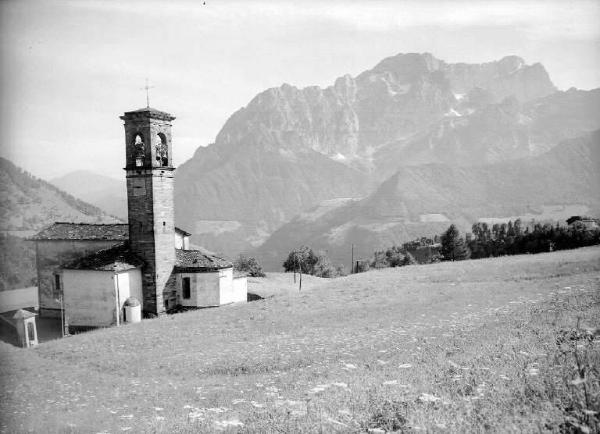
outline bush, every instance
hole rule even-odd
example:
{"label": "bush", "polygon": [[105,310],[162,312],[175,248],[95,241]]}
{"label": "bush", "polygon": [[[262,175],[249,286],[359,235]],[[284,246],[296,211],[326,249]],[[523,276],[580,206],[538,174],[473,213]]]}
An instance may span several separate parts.
{"label": "bush", "polygon": [[370,269],[370,265],[368,260],[357,260],[355,266],[355,273],[359,273],[368,271]]}
{"label": "bush", "polygon": [[338,274],[336,269],[330,262],[329,258],[324,254],[319,255],[316,263],[313,268],[313,274],[318,277],[329,278],[337,277]]}
{"label": "bush", "polygon": [[234,262],[234,267],[236,271],[244,272],[253,277],[264,277],[267,275],[263,272],[261,264],[253,257],[246,257],[240,254],[238,258]]}
{"label": "bush", "polygon": [[370,267],[378,269],[392,267],[396,267],[414,264],[417,263],[413,255],[408,252],[404,247],[393,246],[385,250],[374,252],[373,259],[370,263]]}

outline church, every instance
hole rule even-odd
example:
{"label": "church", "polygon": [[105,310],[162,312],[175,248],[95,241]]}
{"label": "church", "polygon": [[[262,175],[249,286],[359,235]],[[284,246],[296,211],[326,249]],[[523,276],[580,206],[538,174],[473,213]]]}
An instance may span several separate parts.
{"label": "church", "polygon": [[209,307],[247,300],[247,278],[234,276],[232,262],[206,251],[190,249],[189,233],[175,226],[174,209],[174,173],[171,128],[175,117],[168,113],[148,107],[124,113],[120,118],[124,121],[126,154],[126,175],[128,214],[128,224],[97,224],[57,222],[44,229],[31,238],[36,244],[39,306],[41,317],[64,316],[64,322],[71,327],[84,328],[113,326],[129,320],[125,317],[125,306],[138,300],[145,317],[158,316],[182,307]]}

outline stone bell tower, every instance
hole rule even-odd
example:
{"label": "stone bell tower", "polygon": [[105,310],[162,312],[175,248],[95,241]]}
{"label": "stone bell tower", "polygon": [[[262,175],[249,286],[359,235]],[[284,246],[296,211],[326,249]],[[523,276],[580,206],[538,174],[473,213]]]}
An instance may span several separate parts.
{"label": "stone bell tower", "polygon": [[172,157],[171,122],[176,118],[170,114],[147,107],[142,109],[126,112],[119,118],[124,121],[126,150],[126,172],[128,207],[129,238],[131,251],[146,262],[142,270],[143,310],[146,315],[161,315],[170,307],[165,305],[163,294],[169,291],[169,280],[175,264],[174,225],[174,170]]}

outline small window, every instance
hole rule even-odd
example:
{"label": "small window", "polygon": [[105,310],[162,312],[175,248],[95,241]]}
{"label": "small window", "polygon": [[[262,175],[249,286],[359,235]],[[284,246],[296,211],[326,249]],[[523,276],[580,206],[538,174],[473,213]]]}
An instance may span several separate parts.
{"label": "small window", "polygon": [[58,300],[61,296],[62,292],[62,288],[61,275],[59,274],[54,274],[54,285],[53,298],[57,299]]}
{"label": "small window", "polygon": [[185,276],[182,280],[182,285],[183,299],[190,299],[191,295],[190,282],[190,278]]}
{"label": "small window", "polygon": [[27,328],[28,338],[30,342],[34,342],[35,340],[36,335],[35,331],[35,327],[33,322],[29,321],[27,324]]}

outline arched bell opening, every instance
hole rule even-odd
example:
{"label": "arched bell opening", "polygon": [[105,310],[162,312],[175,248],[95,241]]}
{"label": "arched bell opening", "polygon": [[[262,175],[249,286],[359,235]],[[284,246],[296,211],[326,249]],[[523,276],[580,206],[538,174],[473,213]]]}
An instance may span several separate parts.
{"label": "arched bell opening", "polygon": [[134,135],[133,144],[133,151],[135,162],[136,167],[144,167],[145,151],[145,146],[142,134],[138,132]]}
{"label": "arched bell opening", "polygon": [[168,167],[169,165],[168,144],[166,136],[162,133],[158,133],[158,139],[156,147],[155,157],[156,161],[156,165],[162,167]]}

